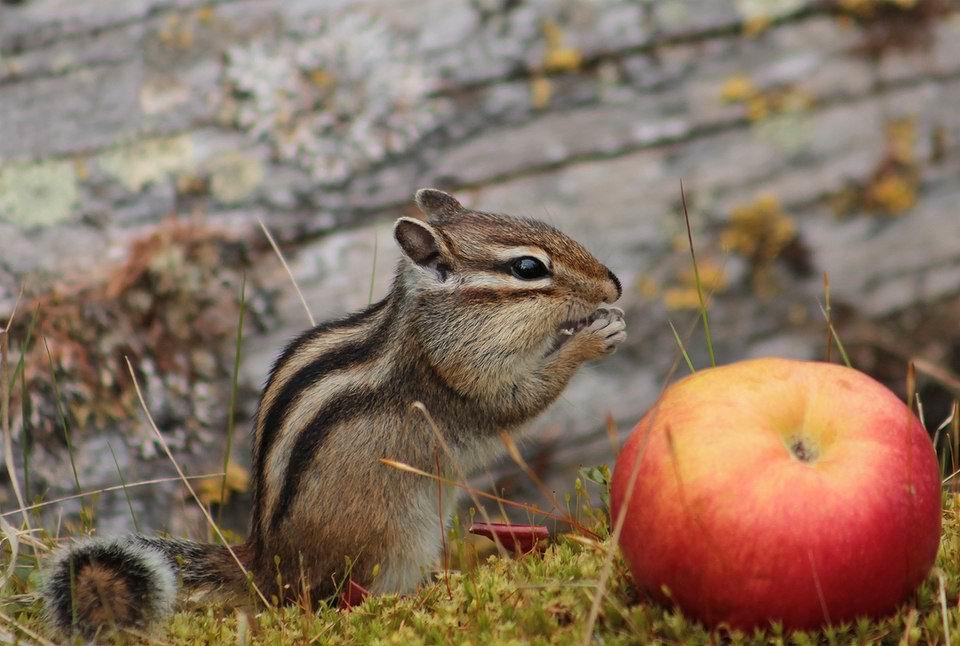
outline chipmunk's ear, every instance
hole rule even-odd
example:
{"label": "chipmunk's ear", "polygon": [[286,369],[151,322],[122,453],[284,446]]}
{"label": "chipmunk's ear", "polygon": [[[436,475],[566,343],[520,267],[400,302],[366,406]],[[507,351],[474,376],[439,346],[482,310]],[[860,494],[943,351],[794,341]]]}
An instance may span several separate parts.
{"label": "chipmunk's ear", "polygon": [[432,220],[451,216],[463,210],[463,206],[451,195],[437,189],[425,188],[417,191],[415,195],[415,201],[419,209]]}
{"label": "chipmunk's ear", "polygon": [[396,222],[394,228],[394,236],[403,253],[418,266],[436,269],[437,265],[441,262],[444,249],[443,244],[434,228],[427,223],[408,217],[401,217]]}

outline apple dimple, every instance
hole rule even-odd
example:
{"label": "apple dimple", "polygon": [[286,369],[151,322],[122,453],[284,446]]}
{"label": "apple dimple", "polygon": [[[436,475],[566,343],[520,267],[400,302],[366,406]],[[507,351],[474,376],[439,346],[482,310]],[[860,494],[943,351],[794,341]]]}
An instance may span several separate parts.
{"label": "apple dimple", "polygon": [[798,436],[794,436],[788,439],[788,449],[792,456],[801,462],[806,463],[813,463],[819,458],[820,452],[819,448],[816,443],[807,437]]}

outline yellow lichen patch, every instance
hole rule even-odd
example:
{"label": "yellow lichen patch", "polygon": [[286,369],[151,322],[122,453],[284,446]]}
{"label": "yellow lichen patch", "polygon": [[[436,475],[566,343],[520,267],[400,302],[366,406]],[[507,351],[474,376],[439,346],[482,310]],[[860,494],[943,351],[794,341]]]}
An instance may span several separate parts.
{"label": "yellow lichen patch", "polygon": [[208,25],[214,21],[216,11],[214,6],[207,6],[199,8],[196,12],[196,18],[200,23]]}
{"label": "yellow lichen patch", "polygon": [[[679,285],[663,290],[663,300],[665,305],[669,310],[700,309],[700,290],[702,290],[704,301],[708,303],[712,295],[724,292],[728,286],[728,280],[725,271],[722,266],[710,258],[698,262],[697,272],[692,266],[686,266],[679,274],[678,279]],[[697,284],[697,276],[699,272],[699,291]]]}
{"label": "yellow lichen patch", "polygon": [[327,70],[320,68],[309,71],[308,76],[310,82],[318,88],[323,89],[328,87],[334,83],[334,76]]}
{"label": "yellow lichen patch", "polygon": [[200,479],[196,485],[196,491],[199,499],[205,505],[228,503],[231,493],[245,493],[249,488],[249,472],[244,468],[231,461],[227,467],[225,481],[223,476],[216,476]]}
{"label": "yellow lichen patch", "polygon": [[25,228],[52,225],[67,219],[77,198],[77,169],[72,161],[45,161],[36,163],[11,163],[0,167],[0,219]]}
{"label": "yellow lichen patch", "polygon": [[904,118],[891,120],[887,125],[886,130],[889,156],[892,161],[903,164],[912,164],[915,160],[914,150],[916,139],[916,127],[913,119]]}
{"label": "yellow lichen patch", "polygon": [[541,75],[537,75],[532,78],[530,83],[531,99],[532,106],[536,109],[541,109],[546,107],[549,103],[552,97],[553,91],[553,87],[551,81],[547,78]]}
{"label": "yellow lichen patch", "polygon": [[659,286],[655,280],[648,276],[640,277],[636,282],[636,289],[639,294],[646,298],[654,298],[659,295],[660,290]]}
{"label": "yellow lichen patch", "polygon": [[174,137],[147,140],[114,149],[102,155],[99,161],[100,165],[106,172],[115,177],[131,192],[140,192],[146,185],[160,180],[172,174],[188,171],[192,168],[194,161],[194,151],[191,138],[186,134]]}
{"label": "yellow lichen patch", "polygon": [[564,72],[577,71],[582,63],[582,53],[577,49],[565,46],[562,29],[555,21],[549,20],[544,23],[543,31],[546,42],[546,49],[542,65],[545,72]]}
{"label": "yellow lichen patch", "polygon": [[728,78],[723,84],[720,91],[720,98],[727,103],[737,103],[745,106],[747,115],[750,121],[756,122],[778,114],[795,113],[803,112],[813,106],[814,97],[804,90],[794,85],[780,87],[763,90],[759,88],[746,75],[735,75]]}
{"label": "yellow lichen patch", "polygon": [[778,199],[773,194],[760,195],[754,202],[733,209],[729,223],[721,235],[721,244],[729,250],[762,263],[768,263],[777,257],[787,244],[793,240],[796,234],[796,230],[793,220],[783,211]]}
{"label": "yellow lichen patch", "polygon": [[850,13],[866,17],[870,17],[879,9],[885,5],[895,7],[902,10],[909,10],[914,8],[918,5],[918,0],[838,0],[838,4],[840,8]]}
{"label": "yellow lichen patch", "polygon": [[664,291],[663,300],[665,305],[668,310],[694,310],[700,307],[699,295],[696,288],[687,286],[670,288]]}
{"label": "yellow lichen patch", "polygon": [[188,49],[194,44],[194,34],[192,22],[179,15],[172,15],[165,20],[158,32],[158,37],[161,43],[165,46],[172,49]]}
{"label": "yellow lichen patch", "polygon": [[784,250],[796,240],[796,228],[794,222],[783,210],[778,199],[774,195],[766,194],[758,197],[754,202],[732,209],[729,225],[721,232],[720,240],[725,249],[749,259],[751,266],[751,276],[754,292],[761,297],[767,297],[775,292],[775,283],[770,271],[771,265]]}
{"label": "yellow lichen patch", "polygon": [[886,213],[890,215],[899,215],[907,211],[916,204],[917,196],[917,180],[906,174],[892,171],[879,177],[867,187],[865,195],[865,206],[872,210]]}
{"label": "yellow lichen patch", "polygon": [[886,147],[883,157],[879,160],[870,177],[864,182],[854,182],[838,191],[829,201],[837,215],[844,215],[862,208],[875,213],[896,216],[903,214],[916,204],[920,182],[920,168],[915,155],[916,127],[914,120],[910,118],[901,118],[890,121],[886,127]]}
{"label": "yellow lichen patch", "polygon": [[735,75],[728,78],[723,84],[721,88],[721,98],[725,101],[733,103],[743,102],[758,94],[758,90],[750,78],[744,75]]}

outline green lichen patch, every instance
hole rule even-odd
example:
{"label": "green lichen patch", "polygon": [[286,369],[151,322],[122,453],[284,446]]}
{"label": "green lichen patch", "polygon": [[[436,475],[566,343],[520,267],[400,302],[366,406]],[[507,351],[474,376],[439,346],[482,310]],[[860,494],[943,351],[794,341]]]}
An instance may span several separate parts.
{"label": "green lichen patch", "polygon": [[264,169],[261,161],[250,155],[235,151],[229,151],[215,158],[209,163],[210,178],[209,183],[211,192],[216,199],[225,204],[234,204],[242,202],[250,197],[263,181],[264,175]]}
{"label": "green lichen patch", "polygon": [[172,137],[144,140],[115,148],[100,157],[99,162],[102,169],[118,180],[131,192],[139,192],[148,184],[162,180],[171,175],[192,169],[195,158],[193,143],[189,135],[180,135]]}
{"label": "green lichen patch", "polygon": [[0,166],[0,220],[4,220],[24,228],[51,226],[68,219],[77,197],[78,188],[75,168],[73,162],[57,160],[32,163],[15,162]]}

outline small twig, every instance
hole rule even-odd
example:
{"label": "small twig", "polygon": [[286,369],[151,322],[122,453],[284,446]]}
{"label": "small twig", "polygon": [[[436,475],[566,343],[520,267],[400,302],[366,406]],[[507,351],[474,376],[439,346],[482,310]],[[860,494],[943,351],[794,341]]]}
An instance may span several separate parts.
{"label": "small twig", "polygon": [[842,360],[847,367],[852,367],[850,360],[837,332],[830,319],[828,314],[823,305],[818,299],[818,305],[828,325],[828,328],[834,340],[841,355]]}
{"label": "small twig", "polygon": [[[8,383],[10,378],[8,358],[9,346],[9,332],[15,316],[11,315],[6,327],[0,334],[0,423],[2,427],[5,463],[8,474],[17,502],[21,508],[25,507],[25,502],[20,487],[14,463],[13,452],[12,433],[10,423],[10,400],[11,390]],[[24,526],[29,530],[30,526],[28,512],[22,511]],[[16,310],[15,303],[14,314]]]}
{"label": "small twig", "polygon": [[[180,481],[180,477],[168,477],[141,481],[131,483],[114,485],[107,487],[71,495],[0,513],[0,517],[4,517],[16,514],[25,511],[30,511],[41,508],[84,497],[130,488],[176,481]],[[222,474],[220,472],[188,476],[188,479],[197,480],[221,476]]]}
{"label": "small twig", "polygon": [[310,321],[311,326],[316,327],[316,322],[303,294],[296,281],[291,270],[275,240],[260,217],[256,218],[262,230],[287,273]]}
{"label": "small twig", "polygon": [[133,382],[140,404],[152,429],[157,437],[164,451],[172,463],[180,478],[190,493],[209,524],[230,554],[243,574],[251,583],[253,589],[266,607],[271,605],[252,579],[247,569],[239,559],[210,514],[199,498],[191,484],[174,457],[165,439],[160,432],[153,419],[146,404],[132,365],[128,357],[125,357],[129,373]]}
{"label": "small twig", "polygon": [[37,642],[45,646],[56,646],[54,643],[46,639],[6,614],[0,610],[0,618],[8,624]]}

